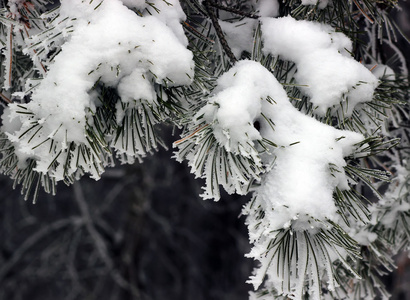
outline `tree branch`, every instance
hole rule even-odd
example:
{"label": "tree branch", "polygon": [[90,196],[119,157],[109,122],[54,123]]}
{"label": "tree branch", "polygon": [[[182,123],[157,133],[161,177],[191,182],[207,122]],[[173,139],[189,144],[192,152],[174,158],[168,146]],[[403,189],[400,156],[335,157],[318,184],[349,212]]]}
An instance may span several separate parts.
{"label": "tree branch", "polygon": [[208,0],[205,0],[204,3],[206,9],[208,13],[214,27],[219,40],[224,51],[229,58],[232,64],[236,63],[238,61],[237,60],[232,51],[225,38],[224,34],[216,16],[214,9],[212,6],[212,2]]}
{"label": "tree branch", "polygon": [[258,19],[260,18],[260,16],[255,14],[249,13],[244,12],[240,10],[222,5],[213,1],[204,1],[206,2],[210,3],[208,4],[216,8],[230,12],[234,14],[249,18]]}

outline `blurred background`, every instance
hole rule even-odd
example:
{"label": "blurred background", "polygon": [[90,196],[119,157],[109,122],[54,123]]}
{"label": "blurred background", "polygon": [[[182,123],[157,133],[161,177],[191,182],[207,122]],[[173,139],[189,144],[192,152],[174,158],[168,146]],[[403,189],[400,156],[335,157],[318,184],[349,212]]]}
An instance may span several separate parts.
{"label": "blurred background", "polygon": [[[251,286],[245,283],[253,268],[253,261],[244,257],[250,248],[243,218],[239,218],[242,207],[248,198],[224,195],[219,202],[205,201],[199,198],[201,182],[194,179],[187,166],[172,159],[172,151],[161,150],[139,164],[121,166],[108,170],[98,182],[85,178],[70,187],[59,185],[56,197],[42,193],[36,204],[23,200],[18,188],[13,191],[12,182],[8,177],[0,177],[0,299],[43,299],[196,299],[247,299]],[[163,129],[163,135],[170,146],[173,138],[168,127]]]}
{"label": "blurred background", "polygon": [[[194,179],[187,166],[172,159],[172,141],[178,138],[171,135],[171,128],[162,127],[162,135],[171,150],[162,150],[147,158],[140,164],[121,166],[108,170],[99,181],[84,178],[72,186],[59,185],[57,196],[41,194],[36,204],[23,200],[18,187],[13,191],[13,181],[0,175],[0,300],[98,299],[187,300],[246,300],[252,286],[245,283],[253,268],[253,261],[243,256],[250,250],[244,219],[240,214],[242,207],[250,198],[246,197],[224,195],[219,202],[205,201],[199,198],[201,181]],[[410,300],[410,261],[406,253],[396,258],[398,270],[385,279],[394,300]],[[405,33],[410,37],[410,2],[401,1],[402,10],[395,12],[397,21]],[[410,46],[399,36],[399,44],[410,63]]]}

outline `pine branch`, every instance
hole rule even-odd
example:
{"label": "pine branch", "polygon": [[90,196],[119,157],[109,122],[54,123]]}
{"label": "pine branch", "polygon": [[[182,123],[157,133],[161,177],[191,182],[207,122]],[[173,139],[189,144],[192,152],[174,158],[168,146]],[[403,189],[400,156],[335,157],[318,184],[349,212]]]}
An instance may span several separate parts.
{"label": "pine branch", "polygon": [[232,64],[236,64],[237,60],[225,38],[223,31],[220,25],[217,17],[210,1],[209,0],[205,0],[203,4],[206,8],[209,16],[211,20],[222,47],[224,51],[229,58]]}
{"label": "pine branch", "polygon": [[244,17],[255,19],[259,19],[260,17],[259,15],[251,13],[244,12],[240,10],[230,7],[225,6],[221,4],[209,0],[208,3],[210,5],[218,9],[233,13],[234,14]]}
{"label": "pine branch", "polygon": [[[289,43],[282,54],[267,49],[266,34],[280,27],[264,27],[265,23],[251,21],[230,25],[246,26],[249,43],[230,41],[230,26],[224,34],[218,13],[242,20],[246,18],[259,19],[258,15],[230,7],[231,1],[187,0],[185,8],[188,21],[184,24],[190,45],[176,33],[173,40],[182,42],[171,47],[167,44],[160,51],[170,51],[180,47],[174,58],[180,58],[183,51],[187,52],[186,68],[173,78],[174,68],[161,78],[162,58],[154,63],[146,56],[129,64],[141,68],[132,78],[125,64],[129,57],[153,42],[157,51],[162,35],[152,40],[148,34],[131,43],[129,48],[115,56],[100,56],[84,64],[92,69],[79,72],[75,78],[91,84],[85,90],[84,118],[78,121],[80,140],[66,138],[77,121],[77,113],[65,124],[60,120],[47,124],[59,108],[41,115],[54,99],[42,107],[39,94],[45,99],[51,94],[47,88],[42,95],[37,88],[46,82],[56,63],[69,60],[66,50],[61,51],[62,45],[77,40],[66,38],[80,25],[84,31],[94,26],[98,18],[91,18],[90,27],[71,15],[62,18],[57,10],[49,13],[44,5],[37,10],[36,5],[19,7],[21,18],[8,17],[7,9],[0,9],[0,42],[4,49],[0,55],[3,76],[0,80],[6,92],[0,93],[0,101],[11,105],[3,119],[7,133],[0,133],[0,170],[21,185],[26,198],[32,194],[36,198],[41,188],[54,194],[57,180],[71,185],[87,172],[97,179],[107,166],[113,166],[114,154],[122,162],[131,163],[156,150],[162,143],[156,133],[155,124],[169,122],[185,128],[181,138],[175,142],[177,160],[187,160],[194,174],[205,179],[205,198],[219,199],[221,187],[229,193],[248,194],[251,190],[254,196],[244,210],[253,248],[250,256],[262,262],[254,283],[261,284],[268,273],[262,296],[318,298],[324,293],[333,298],[371,297],[377,293],[375,286],[384,294],[379,275],[392,268],[390,255],[410,244],[408,201],[408,172],[401,169],[409,153],[407,147],[396,148],[400,137],[407,144],[410,139],[407,102],[409,93],[408,80],[387,68],[382,77],[372,65],[402,63],[401,71],[406,74],[405,59],[394,44],[396,25],[389,20],[387,12],[396,4],[395,0],[316,1],[314,5],[305,5],[299,0],[282,1],[278,12],[293,22],[290,26],[312,27],[311,35],[326,39],[336,53],[356,66],[360,65],[370,80],[355,79],[345,84],[329,106],[310,93],[313,86],[345,72],[342,64],[330,64],[325,77],[319,70],[324,56],[312,56],[312,51],[302,51],[305,35],[296,42],[296,35],[285,35],[281,43],[271,43],[273,48]],[[329,210],[313,205],[317,194],[311,192],[300,205],[288,198],[292,180],[307,180],[309,176],[327,188]],[[137,25],[147,15],[162,33],[166,23],[154,19],[168,8],[147,1],[145,8],[135,12]],[[128,9],[118,1],[93,3],[88,15],[99,14],[102,6],[117,3],[119,9]],[[386,197],[374,206],[359,192],[364,186],[378,198]],[[84,217],[91,217],[80,190],[76,185],[78,205]],[[102,242],[92,223],[88,222],[86,228],[98,247]],[[330,158],[318,172],[324,181],[310,174],[328,153]],[[108,268],[113,269],[103,245],[97,251]],[[316,140],[318,133],[304,130],[310,127],[334,133]],[[292,135],[285,130],[293,126],[305,136],[295,135],[292,141],[282,138]],[[353,100],[370,81],[366,98],[362,102]],[[385,45],[394,52],[394,59],[382,61]],[[33,98],[32,103],[12,104],[11,94],[24,100]],[[239,49],[249,61],[239,61],[232,52]],[[245,62],[241,70],[221,78],[233,64],[232,70]],[[305,54],[310,60],[302,64],[301,56],[292,57],[290,52]],[[379,223],[368,225],[370,212],[375,213]],[[390,181],[389,169],[394,175],[386,193],[380,186]],[[295,126],[308,115],[309,126]],[[301,74],[320,75],[318,80],[308,81],[315,76],[301,77]],[[283,115],[292,116],[289,123],[282,122]],[[322,157],[317,158],[308,153],[312,149]],[[146,37],[147,45],[135,45]],[[125,57],[125,63],[109,63]],[[314,69],[304,69],[312,60]],[[291,173],[291,180],[279,181]],[[294,152],[302,145],[304,153]],[[141,32],[146,31],[145,24],[141,24]],[[74,34],[80,39],[81,29]],[[146,90],[141,97],[136,91]],[[310,159],[305,166],[300,160]],[[169,35],[176,28],[168,27]],[[14,119],[17,125],[6,122]],[[356,284],[351,289],[348,282]]]}

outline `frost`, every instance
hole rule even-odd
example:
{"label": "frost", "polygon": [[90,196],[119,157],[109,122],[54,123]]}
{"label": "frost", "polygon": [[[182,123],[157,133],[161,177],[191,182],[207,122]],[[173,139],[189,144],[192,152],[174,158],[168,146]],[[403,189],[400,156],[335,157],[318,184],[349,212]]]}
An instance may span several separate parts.
{"label": "frost", "polygon": [[[324,116],[329,109],[335,110],[342,109],[345,116],[350,116],[358,103],[371,101],[374,91],[378,84],[378,79],[364,66],[350,57],[349,52],[352,48],[351,41],[341,33],[336,32],[333,28],[328,25],[306,21],[297,21],[290,17],[276,18],[262,18],[262,31],[264,43],[263,52],[278,55],[285,59],[295,62],[297,67],[295,78],[304,93],[311,97],[311,101],[316,109],[316,113]],[[292,35],[292,39],[287,38]]]}
{"label": "frost", "polygon": [[378,238],[377,234],[373,232],[370,232],[364,229],[363,229],[355,233],[351,233],[351,236],[361,245],[368,246]]}
{"label": "frost", "polygon": [[19,17],[20,17],[20,14],[18,8],[20,8],[22,5],[24,1],[25,0],[11,0],[9,1],[8,1],[7,5],[10,12],[10,13]]}

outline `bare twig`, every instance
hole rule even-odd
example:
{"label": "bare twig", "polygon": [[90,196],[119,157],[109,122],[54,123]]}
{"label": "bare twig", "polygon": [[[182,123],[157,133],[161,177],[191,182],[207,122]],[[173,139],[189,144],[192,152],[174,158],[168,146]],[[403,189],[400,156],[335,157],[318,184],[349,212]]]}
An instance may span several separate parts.
{"label": "bare twig", "polygon": [[249,18],[258,19],[260,18],[260,16],[255,14],[244,12],[240,10],[222,5],[213,1],[205,1],[207,2],[212,6],[221,10],[223,10],[245,17]]}
{"label": "bare twig", "polygon": [[236,63],[238,61],[237,60],[232,51],[225,38],[224,34],[216,16],[214,9],[212,6],[211,1],[207,0],[203,2],[214,27],[219,40],[224,51],[230,60],[232,64]]}
{"label": "bare twig", "polygon": [[24,254],[40,240],[52,233],[62,229],[72,224],[78,225],[82,222],[77,218],[69,218],[65,219],[59,220],[39,230],[28,238],[22,243],[20,247],[13,252],[13,256],[1,267],[0,272],[0,283],[7,274],[13,267],[23,256]]}

